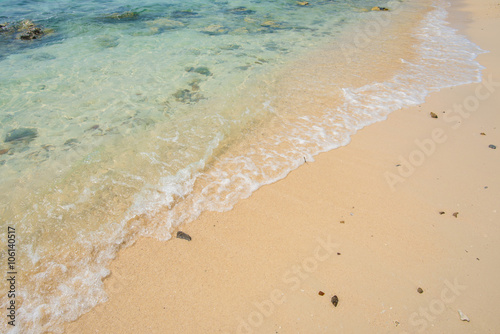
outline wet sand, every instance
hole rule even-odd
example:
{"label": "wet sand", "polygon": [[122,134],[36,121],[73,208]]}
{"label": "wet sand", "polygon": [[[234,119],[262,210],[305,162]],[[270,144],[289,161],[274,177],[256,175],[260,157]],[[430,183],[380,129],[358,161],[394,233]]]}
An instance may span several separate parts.
{"label": "wet sand", "polygon": [[[452,1],[451,21],[476,44],[491,52],[479,55],[478,60],[485,68],[482,83],[452,87],[430,95],[425,104],[393,112],[387,120],[358,131],[349,145],[320,155],[278,182],[261,188],[249,198],[238,203],[233,210],[223,213],[205,213],[197,220],[180,228],[192,237],[191,241],[174,238],[165,243],[146,237],[120,252],[111,267],[112,274],[104,281],[110,299],[65,328],[68,333],[440,333],[494,332],[500,328],[500,286],[500,231],[498,215],[500,194],[500,151],[488,145],[500,146],[500,46],[497,41],[500,24],[500,4],[490,0]],[[471,322],[460,320],[458,309],[467,315]],[[335,294],[339,299],[335,308],[330,300]]]}

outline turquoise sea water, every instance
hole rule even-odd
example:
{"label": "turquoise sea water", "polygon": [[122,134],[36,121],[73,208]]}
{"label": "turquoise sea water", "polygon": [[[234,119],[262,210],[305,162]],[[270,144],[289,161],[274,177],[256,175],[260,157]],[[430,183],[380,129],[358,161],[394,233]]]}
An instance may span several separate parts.
{"label": "turquoise sea water", "polygon": [[[423,102],[427,94],[441,88],[479,80],[481,68],[473,59],[482,51],[446,25],[445,3],[429,1],[312,1],[305,7],[294,1],[141,1],[26,1],[0,0],[0,24],[7,23],[0,33],[0,243],[7,242],[7,226],[16,227],[18,252],[17,327],[8,326],[3,316],[0,332],[14,333],[60,332],[63,322],[73,320],[107,298],[101,282],[109,273],[107,266],[119,250],[143,235],[167,240],[175,227],[193,220],[204,210],[227,210],[261,186],[276,181],[317,154],[347,144],[351,135],[362,127],[385,118],[393,110]],[[19,40],[16,26],[27,18],[45,30],[45,35],[33,41]],[[4,311],[8,302],[6,282],[2,280],[0,302]],[[3,247],[0,256],[2,267],[8,256]],[[390,8],[387,12],[370,10],[375,6]]]}

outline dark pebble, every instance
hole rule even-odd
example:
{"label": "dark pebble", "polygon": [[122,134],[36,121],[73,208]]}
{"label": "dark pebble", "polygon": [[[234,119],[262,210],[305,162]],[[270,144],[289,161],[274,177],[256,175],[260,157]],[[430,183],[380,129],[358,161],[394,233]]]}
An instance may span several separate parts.
{"label": "dark pebble", "polygon": [[485,136],[486,134],[482,132],[481,134],[480,132],[480,135]]}
{"label": "dark pebble", "polygon": [[489,145],[489,148],[494,149],[496,149],[496,146],[494,145]]}
{"label": "dark pebble", "polygon": [[444,211],[440,211],[439,214],[442,215],[446,213]]}
{"label": "dark pebble", "polygon": [[176,237],[182,239],[189,241],[191,241],[191,237],[187,234],[181,231],[178,231]]}
{"label": "dark pebble", "polygon": [[4,142],[24,141],[28,141],[28,142],[32,140],[38,136],[38,133],[36,129],[30,128],[19,128],[8,132],[4,140]]}
{"label": "dark pebble", "polygon": [[325,294],[323,291],[319,291],[318,293],[321,297],[322,296]]}
{"label": "dark pebble", "polygon": [[438,118],[437,114],[433,113],[435,112],[430,112],[430,116],[433,118]]}
{"label": "dark pebble", "polygon": [[336,307],[337,307],[339,299],[338,298],[335,294],[331,299],[331,301],[335,308]]}
{"label": "dark pebble", "polygon": [[418,293],[422,294],[423,293],[423,289],[419,287],[417,290]]}
{"label": "dark pebble", "polygon": [[452,214],[455,218],[459,218],[458,217],[459,212],[456,212]]}

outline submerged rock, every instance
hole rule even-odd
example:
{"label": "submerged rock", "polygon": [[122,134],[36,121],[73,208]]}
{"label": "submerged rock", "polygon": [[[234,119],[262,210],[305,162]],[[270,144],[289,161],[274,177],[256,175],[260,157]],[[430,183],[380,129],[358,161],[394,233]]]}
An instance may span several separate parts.
{"label": "submerged rock", "polygon": [[17,30],[20,33],[17,38],[23,40],[30,40],[37,39],[41,38],[44,34],[44,30],[41,28],[37,26],[30,20],[24,20],[18,25]]}
{"label": "submerged rock", "polygon": [[189,67],[185,69],[187,73],[188,72],[194,72],[203,75],[207,76],[211,76],[212,74],[208,68],[203,66],[201,67]]}
{"label": "submerged rock", "polygon": [[376,7],[374,7],[370,10],[375,11],[389,11],[389,9],[388,8],[375,6]]}
{"label": "submerged rock", "polygon": [[305,6],[309,5],[309,2],[305,1],[297,1],[297,4],[300,6]]}
{"label": "submerged rock", "polygon": [[119,38],[115,36],[100,36],[95,39],[95,40],[98,46],[104,48],[110,48],[115,47],[119,45]]}
{"label": "submerged rock", "polygon": [[9,132],[8,132],[4,140],[4,142],[17,142],[21,141],[25,142],[29,142],[36,138],[38,136],[38,132],[37,129],[31,128],[21,128],[13,130]]}
{"label": "submerged rock", "polygon": [[154,20],[147,22],[147,25],[153,26],[162,29],[169,30],[178,28],[186,26],[182,22],[178,21],[171,20],[166,18],[159,18]]}
{"label": "submerged rock", "polygon": [[227,11],[233,14],[240,15],[248,15],[253,14],[256,12],[253,10],[248,9],[245,7],[235,7],[237,8],[230,9]]}
{"label": "submerged rock", "polygon": [[197,84],[199,83],[194,81],[188,84],[191,88],[191,89],[193,92],[198,91],[200,90],[200,86]]}
{"label": "submerged rock", "polygon": [[204,98],[203,95],[200,94],[196,92],[193,92],[187,89],[180,89],[175,93],[173,95],[177,102],[188,103],[195,103]]}
{"label": "submerged rock", "polygon": [[72,139],[68,139],[64,144],[66,146],[73,146],[79,143],[79,141],[75,138],[70,138]]}
{"label": "submerged rock", "polygon": [[0,151],[0,155],[3,155],[9,152],[10,149],[6,148],[8,149],[1,149]]}
{"label": "submerged rock", "polygon": [[227,34],[229,31],[229,29],[221,25],[217,24],[212,24],[202,29],[201,32],[210,35],[220,35]]}
{"label": "submerged rock", "polygon": [[124,11],[126,12],[118,13],[113,13],[105,16],[106,19],[119,20],[131,20],[136,19],[139,17],[139,13],[131,11]]}
{"label": "submerged rock", "polygon": [[177,10],[172,13],[172,17],[175,18],[190,18],[199,16],[200,15],[196,12],[191,10]]}
{"label": "submerged rock", "polygon": [[274,21],[268,20],[269,21],[265,21],[262,23],[261,24],[262,27],[271,28],[278,28],[282,27],[281,24]]}
{"label": "submerged rock", "polygon": [[4,32],[9,31],[9,23],[5,22],[6,23],[0,23],[0,32]]}
{"label": "submerged rock", "polygon": [[236,50],[241,48],[241,45],[235,44],[229,44],[231,45],[221,46],[220,49],[223,50]]}

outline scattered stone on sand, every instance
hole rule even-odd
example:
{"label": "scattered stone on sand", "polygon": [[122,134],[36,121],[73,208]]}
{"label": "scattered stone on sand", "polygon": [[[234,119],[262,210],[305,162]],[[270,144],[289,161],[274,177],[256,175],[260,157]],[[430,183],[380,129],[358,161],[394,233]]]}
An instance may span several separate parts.
{"label": "scattered stone on sand", "polygon": [[322,296],[325,294],[323,291],[319,291],[318,293],[321,297]]}
{"label": "scattered stone on sand", "polygon": [[247,70],[252,66],[250,65],[244,65],[242,66],[238,66],[234,68],[240,70],[244,71]]}
{"label": "scattered stone on sand", "polygon": [[305,6],[309,5],[309,2],[305,1],[297,1],[297,4],[301,6]]}
{"label": "scattered stone on sand", "polygon": [[10,149],[8,148],[6,149],[1,149],[0,151],[0,155],[3,155],[9,152]]}
{"label": "scattered stone on sand", "polygon": [[78,144],[79,141],[75,138],[70,138],[72,139],[68,139],[64,144],[66,146],[73,146],[77,144]]}
{"label": "scattered stone on sand", "polygon": [[139,14],[137,12],[129,11],[124,11],[126,12],[118,13],[113,13],[105,16],[105,18],[109,19],[120,20],[126,19],[131,20],[129,19],[134,19],[138,18]]}
{"label": "scattered stone on sand", "polygon": [[458,218],[458,216],[459,212],[454,212],[452,215],[456,218]]}
{"label": "scattered stone on sand", "polygon": [[222,50],[236,50],[241,48],[241,45],[235,44],[228,44],[230,45],[222,46],[219,48]]}
{"label": "scattered stone on sand", "polygon": [[339,222],[342,224],[344,224],[346,222],[342,220],[342,221]]}
{"label": "scattered stone on sand", "polygon": [[399,321],[394,321],[396,327],[398,327],[400,323]]}
{"label": "scattered stone on sand", "polygon": [[417,290],[418,293],[421,294],[423,293],[423,289],[419,287]]}
{"label": "scattered stone on sand", "polygon": [[444,211],[440,211],[439,214],[442,215],[446,213]]}
{"label": "scattered stone on sand", "polygon": [[187,234],[181,231],[178,231],[176,237],[182,239],[189,241],[191,241],[191,237]]}
{"label": "scattered stone on sand", "polygon": [[388,8],[375,6],[376,7],[374,7],[370,10],[375,11],[389,11],[389,9]]}
{"label": "scattered stone on sand", "polygon": [[481,133],[479,134],[483,136],[487,135],[483,132]]}
{"label": "scattered stone on sand", "polygon": [[494,149],[496,149],[496,146],[494,145],[489,145],[489,148]]}
{"label": "scattered stone on sand", "polygon": [[437,114],[433,112],[430,112],[430,116],[433,118],[438,118]]}
{"label": "scattered stone on sand", "polygon": [[38,136],[38,132],[36,129],[32,128],[17,128],[19,129],[10,130],[12,131],[8,132],[4,140],[4,142],[18,142],[20,141],[29,142],[36,138]]}
{"label": "scattered stone on sand", "polygon": [[48,152],[48,151],[52,151],[56,149],[55,146],[51,145],[43,145],[41,146],[42,148],[43,149]]}
{"label": "scattered stone on sand", "polygon": [[460,320],[470,322],[470,319],[460,310],[458,310],[459,316],[460,316]]}
{"label": "scattered stone on sand", "polygon": [[221,25],[216,24],[212,24],[202,29],[201,32],[210,35],[220,35],[227,34],[229,31],[229,29]]}
{"label": "scattered stone on sand", "polygon": [[197,84],[199,83],[193,82],[188,85],[190,86],[192,91],[195,92],[200,90],[200,86]]}
{"label": "scattered stone on sand", "polygon": [[337,255],[341,256],[340,255],[342,254],[338,252],[337,251]]}
{"label": "scattered stone on sand", "polygon": [[339,299],[338,298],[335,294],[331,299],[331,301],[335,308],[336,307],[337,307]]}
{"label": "scattered stone on sand", "polygon": [[205,97],[201,94],[197,92],[193,92],[187,89],[180,89],[175,93],[173,95],[177,102],[188,103],[195,103],[199,101]]}
{"label": "scattered stone on sand", "polygon": [[202,66],[203,67],[199,67],[193,68],[195,67],[189,67],[185,69],[187,73],[188,72],[194,72],[203,75],[207,76],[211,76],[212,74],[210,70],[206,67]]}

